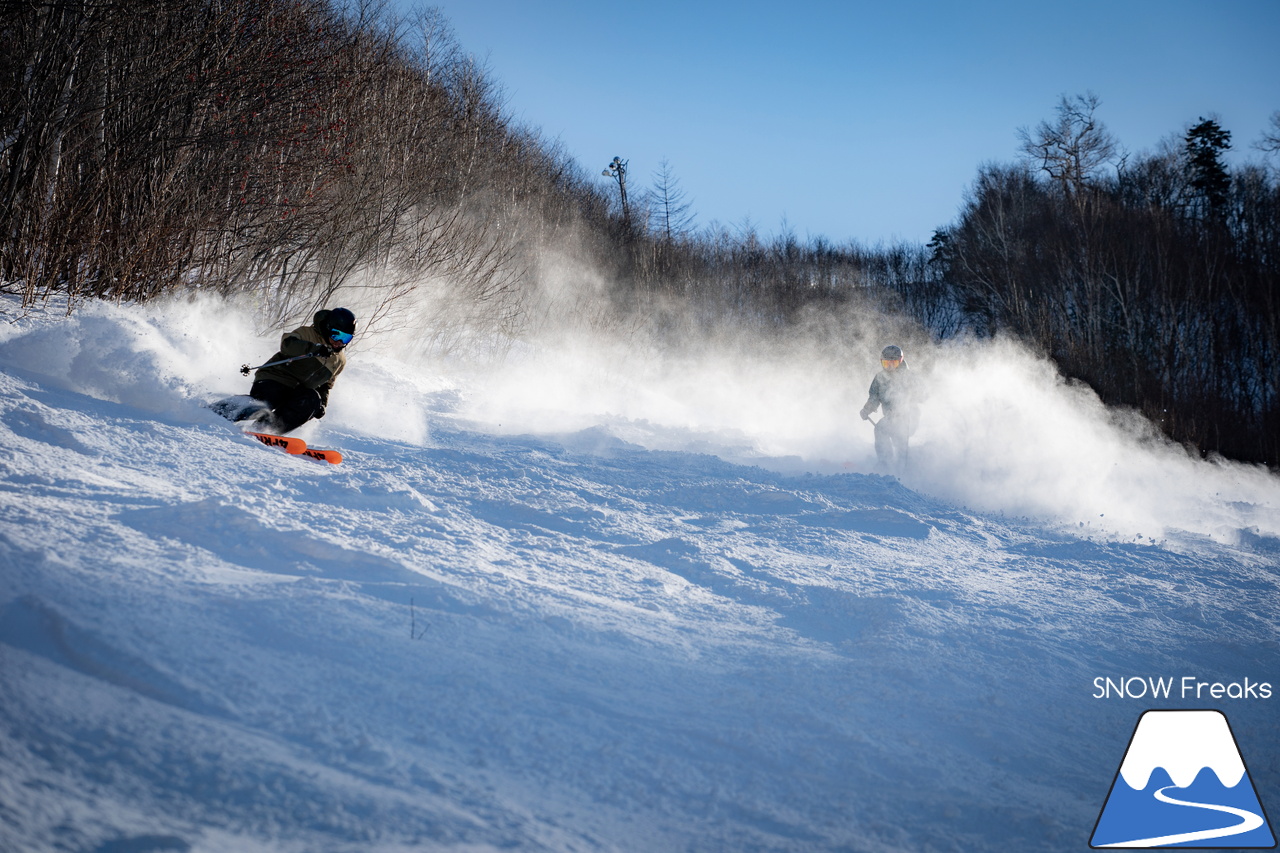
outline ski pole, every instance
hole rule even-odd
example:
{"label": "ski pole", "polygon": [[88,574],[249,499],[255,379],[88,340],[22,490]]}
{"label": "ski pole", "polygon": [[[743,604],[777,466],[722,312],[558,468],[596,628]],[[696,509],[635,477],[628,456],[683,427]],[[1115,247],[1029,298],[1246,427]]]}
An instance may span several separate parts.
{"label": "ski pole", "polygon": [[256,367],[252,367],[246,364],[241,366],[240,371],[242,375],[248,375],[251,371],[285,364],[299,360],[309,358],[316,357],[317,353],[308,353],[302,355],[260,365]]}

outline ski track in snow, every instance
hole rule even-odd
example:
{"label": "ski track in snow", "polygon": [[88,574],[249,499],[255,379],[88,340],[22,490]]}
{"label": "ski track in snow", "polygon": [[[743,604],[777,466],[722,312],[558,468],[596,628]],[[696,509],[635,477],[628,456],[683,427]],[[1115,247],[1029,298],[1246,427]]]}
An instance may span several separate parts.
{"label": "ski track in snow", "polygon": [[[344,450],[343,466],[286,456],[244,438],[198,403],[215,394],[166,374],[161,345],[128,362],[137,382],[162,389],[148,400],[99,368],[40,362],[55,321],[31,321],[0,336],[0,849],[19,851],[749,851],[1083,850],[1142,702],[1093,700],[1093,677],[1136,674],[1277,680],[1280,575],[1273,539],[1229,545],[1193,535],[1161,546],[1083,538],[1050,525],[975,513],[873,474],[784,474],[692,452],[645,450],[600,426],[560,435],[503,435],[457,415],[457,391],[422,393],[430,441],[385,438],[351,424],[315,425],[308,439]],[[1273,699],[1226,707],[1264,801],[1278,792]]]}

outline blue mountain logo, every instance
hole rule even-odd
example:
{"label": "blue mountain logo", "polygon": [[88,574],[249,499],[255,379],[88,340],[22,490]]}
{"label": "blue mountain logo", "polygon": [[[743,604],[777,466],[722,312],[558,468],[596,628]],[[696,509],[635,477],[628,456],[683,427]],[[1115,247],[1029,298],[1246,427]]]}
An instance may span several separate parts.
{"label": "blue mountain logo", "polygon": [[1146,711],[1139,720],[1090,840],[1091,848],[1273,848],[1277,844],[1226,718],[1221,712],[1211,710],[1177,711]]}

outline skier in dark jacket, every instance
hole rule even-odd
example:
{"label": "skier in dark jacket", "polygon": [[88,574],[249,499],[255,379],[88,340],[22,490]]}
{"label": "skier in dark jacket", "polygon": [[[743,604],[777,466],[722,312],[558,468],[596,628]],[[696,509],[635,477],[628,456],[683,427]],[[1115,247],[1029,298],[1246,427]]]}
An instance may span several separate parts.
{"label": "skier in dark jacket", "polygon": [[279,351],[268,362],[273,363],[300,356],[306,357],[257,369],[249,395],[267,404],[270,411],[268,423],[281,433],[288,433],[310,420],[324,416],[333,384],[346,365],[345,347],[351,341],[355,331],[355,316],[346,307],[316,312],[312,325],[300,327],[283,335]]}
{"label": "skier in dark jacket", "polygon": [[861,419],[868,420],[879,409],[883,408],[883,415],[879,421],[874,423],[875,447],[880,466],[887,469],[902,468],[907,464],[910,437],[917,428],[919,417],[915,379],[910,373],[902,350],[898,345],[888,345],[881,351],[882,368],[873,379],[867,400],[860,412]]}

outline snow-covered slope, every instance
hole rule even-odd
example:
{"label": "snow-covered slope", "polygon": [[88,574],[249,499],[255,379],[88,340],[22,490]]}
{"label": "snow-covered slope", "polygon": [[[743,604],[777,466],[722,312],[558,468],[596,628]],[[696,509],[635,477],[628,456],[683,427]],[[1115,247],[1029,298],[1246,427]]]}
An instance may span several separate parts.
{"label": "snow-covered slope", "polygon": [[[301,431],[311,443],[342,448],[343,466],[290,457],[250,442],[199,404],[241,390],[238,361],[271,354],[273,334],[253,336],[237,313],[196,305],[84,308],[69,320],[8,306],[0,338],[0,849],[18,851],[749,851],[1083,850],[1138,716],[1148,707],[1221,708],[1230,719],[1263,804],[1280,810],[1277,699],[1096,699],[1094,679],[1156,676],[1280,683],[1280,485],[1267,473],[1103,441],[1096,421],[1074,431],[1106,464],[1138,466],[1106,488],[1050,436],[1024,427],[995,454],[936,425],[923,431],[918,468],[901,481],[870,473],[867,429],[805,382],[777,383],[812,400],[818,419],[780,418],[748,377],[723,374],[714,390],[686,371],[682,393],[615,367],[612,397],[567,364],[548,375],[545,360],[493,373],[429,371],[369,348],[355,353],[326,419]],[[1080,394],[1032,367],[993,392],[973,385],[972,360],[957,354],[936,386],[953,411],[1002,399],[1000,423],[1011,429],[1059,412]],[[1091,504],[1093,489],[1126,498],[1117,511]],[[969,393],[950,392],[949,368]],[[732,417],[748,396],[753,417]]]}

